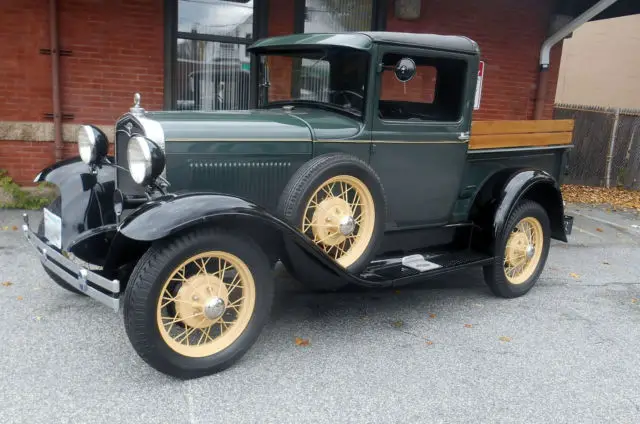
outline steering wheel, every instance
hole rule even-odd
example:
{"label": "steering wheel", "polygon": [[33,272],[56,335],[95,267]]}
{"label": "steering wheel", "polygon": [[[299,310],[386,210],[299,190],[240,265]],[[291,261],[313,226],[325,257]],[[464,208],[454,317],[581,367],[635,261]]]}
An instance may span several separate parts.
{"label": "steering wheel", "polygon": [[[334,94],[337,96],[341,96],[344,100],[346,105],[348,103],[350,107],[358,108],[362,106],[364,102],[364,96],[361,94],[352,90],[334,90]],[[352,100],[356,100],[356,105],[358,106],[353,106]]]}

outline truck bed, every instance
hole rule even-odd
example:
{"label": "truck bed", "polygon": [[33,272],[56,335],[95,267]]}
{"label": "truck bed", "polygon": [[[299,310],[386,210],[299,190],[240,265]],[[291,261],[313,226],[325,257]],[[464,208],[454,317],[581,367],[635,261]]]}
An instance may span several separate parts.
{"label": "truck bed", "polygon": [[453,222],[465,220],[478,191],[488,179],[512,168],[535,168],[548,172],[561,184],[564,177],[568,151],[572,146],[573,120],[529,120],[527,121],[477,121],[473,123],[467,158],[461,186],[462,190],[453,210]]}

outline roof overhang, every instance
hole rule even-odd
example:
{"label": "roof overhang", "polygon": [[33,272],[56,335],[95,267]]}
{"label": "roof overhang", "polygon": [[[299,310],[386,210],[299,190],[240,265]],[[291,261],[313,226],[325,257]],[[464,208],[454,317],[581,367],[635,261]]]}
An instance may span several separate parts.
{"label": "roof overhang", "polygon": [[[590,20],[593,21],[637,14],[640,14],[640,1],[636,0],[618,0],[618,1]],[[578,16],[597,3],[599,0],[557,0],[555,13],[574,17]]]}

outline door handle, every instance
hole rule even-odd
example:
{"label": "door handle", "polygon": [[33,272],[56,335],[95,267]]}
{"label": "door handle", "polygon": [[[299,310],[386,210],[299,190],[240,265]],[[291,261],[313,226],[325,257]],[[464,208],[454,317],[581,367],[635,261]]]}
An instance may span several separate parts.
{"label": "door handle", "polygon": [[469,132],[461,132],[458,137],[459,140],[464,141],[468,141],[470,137],[470,136]]}

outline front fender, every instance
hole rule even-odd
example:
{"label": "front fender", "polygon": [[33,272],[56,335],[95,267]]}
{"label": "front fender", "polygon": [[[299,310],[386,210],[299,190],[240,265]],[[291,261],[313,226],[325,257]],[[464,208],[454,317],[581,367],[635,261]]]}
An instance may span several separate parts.
{"label": "front fender", "polygon": [[[268,256],[274,254],[273,250],[278,250],[277,255],[293,255],[297,258],[309,260],[308,264],[313,267],[314,272],[327,278],[339,278],[356,283],[367,284],[364,280],[347,272],[335,262],[311,240],[295,228],[261,207],[245,199],[230,195],[213,193],[192,193],[170,194],[155,199],[144,204],[124,219],[120,225],[112,247],[110,257],[106,266],[112,268],[120,266],[134,255],[122,252],[140,251],[140,246],[147,246],[151,243],[201,224],[218,225],[248,234],[262,246]],[[265,238],[264,234],[269,234],[272,238]],[[305,272],[311,272],[307,266]]]}
{"label": "front fender", "polygon": [[568,242],[563,221],[564,213],[564,206],[561,191],[558,183],[550,174],[544,171],[533,169],[524,169],[515,172],[506,180],[497,197],[497,206],[493,222],[493,237],[498,239],[504,228],[510,215],[520,200],[526,198],[533,200],[541,204],[546,210],[551,221],[552,237],[561,241]]}
{"label": "front fender", "polygon": [[56,163],[42,170],[35,178],[34,182],[48,182],[57,186],[61,200],[62,240],[62,249],[66,250],[77,236],[84,232],[101,226],[115,223],[115,215],[113,211],[113,193],[115,189],[115,168],[108,166],[102,166],[92,173],[89,166],[81,161],[80,157],[74,157]]}
{"label": "front fender", "polygon": [[[161,239],[181,231],[189,227],[226,216],[234,217],[251,216],[264,220],[273,221],[280,221],[264,210],[264,209],[248,201],[238,197],[222,194],[193,192],[180,194],[170,194],[157,198],[142,205],[123,220],[119,227],[119,232],[128,238],[139,241],[149,242]],[[277,222],[278,226],[287,225],[283,222]]]}

